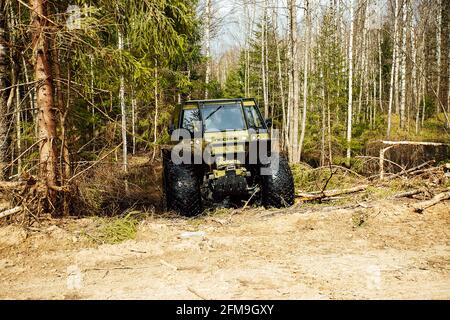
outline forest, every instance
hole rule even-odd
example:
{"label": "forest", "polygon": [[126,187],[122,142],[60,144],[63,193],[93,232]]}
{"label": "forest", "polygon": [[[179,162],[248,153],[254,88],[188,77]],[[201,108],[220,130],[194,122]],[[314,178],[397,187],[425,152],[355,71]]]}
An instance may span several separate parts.
{"label": "forest", "polygon": [[[219,300],[278,299],[450,299],[450,105],[450,0],[0,0],[0,300],[21,299],[186,299]],[[208,143],[220,153],[247,154],[253,145],[279,145],[281,150],[271,163],[244,163],[218,156],[213,164],[176,164],[168,154],[175,141],[173,134],[192,113],[192,133],[181,140],[189,152]],[[173,317],[177,304],[159,304],[143,304],[146,313],[164,309]],[[247,302],[222,306],[257,309],[264,304]],[[275,305],[273,314],[288,310],[285,305]],[[178,303],[185,307],[203,305],[205,309],[211,301],[200,304]],[[196,136],[195,126],[201,128],[202,140]],[[223,310],[214,304],[210,314]]]}
{"label": "forest", "polygon": [[[0,0],[0,177],[4,186],[20,181],[39,181],[41,207],[57,215],[71,213],[70,202],[82,180],[101,169],[114,172],[128,188],[127,179],[134,174],[130,167],[138,155],[144,155],[154,162],[159,158],[159,147],[171,140],[166,129],[176,105],[190,99],[255,97],[265,118],[273,118],[273,127],[281,130],[281,144],[293,166],[299,163],[314,167],[339,166],[366,173],[361,161],[372,156],[374,143],[382,141],[409,141],[446,144],[450,141],[449,98],[449,42],[450,2],[425,0],[332,0],[328,1],[294,0],[281,1],[269,0],[151,0],[135,1],[113,0]],[[235,44],[226,46],[220,45],[226,23],[233,24]],[[448,158],[448,149],[444,147],[437,158],[440,162]],[[231,9],[224,14],[223,7]]]}

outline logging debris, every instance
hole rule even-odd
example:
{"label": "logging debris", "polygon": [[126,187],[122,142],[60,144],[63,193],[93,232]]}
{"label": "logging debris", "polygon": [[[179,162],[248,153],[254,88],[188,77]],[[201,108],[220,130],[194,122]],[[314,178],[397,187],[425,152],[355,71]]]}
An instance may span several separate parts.
{"label": "logging debris", "polygon": [[444,200],[449,200],[450,198],[450,189],[449,187],[448,191],[440,193],[436,195],[431,199],[419,202],[412,205],[413,208],[415,212],[422,213],[425,209],[430,207]]}
{"label": "logging debris", "polygon": [[366,184],[350,188],[342,189],[328,190],[306,193],[298,193],[295,195],[301,199],[301,200],[305,201],[324,200],[328,198],[333,198],[344,194],[348,194],[363,191],[367,189],[368,185]]}

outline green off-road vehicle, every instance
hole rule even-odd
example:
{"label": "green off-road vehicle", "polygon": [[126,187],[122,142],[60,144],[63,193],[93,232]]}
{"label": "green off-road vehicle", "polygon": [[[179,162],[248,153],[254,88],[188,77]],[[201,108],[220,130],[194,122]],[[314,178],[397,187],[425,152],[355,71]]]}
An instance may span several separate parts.
{"label": "green off-road vehicle", "polygon": [[215,204],[231,204],[254,203],[277,208],[291,206],[294,202],[294,186],[292,174],[286,157],[276,149],[279,140],[274,138],[275,130],[268,131],[272,125],[270,119],[264,120],[254,99],[238,99],[188,101],[176,108],[173,119],[169,126],[172,144],[162,149],[164,196],[166,207],[186,216],[194,216],[202,213],[204,209]]}

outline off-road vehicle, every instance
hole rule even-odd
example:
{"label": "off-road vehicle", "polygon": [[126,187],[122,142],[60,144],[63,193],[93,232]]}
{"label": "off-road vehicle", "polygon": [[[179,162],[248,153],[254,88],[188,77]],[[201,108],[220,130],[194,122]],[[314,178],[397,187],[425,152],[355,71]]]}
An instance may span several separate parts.
{"label": "off-road vehicle", "polygon": [[194,216],[202,213],[204,209],[214,204],[228,202],[228,203],[251,202],[277,208],[291,206],[294,202],[294,186],[292,174],[287,159],[283,153],[274,150],[275,140],[271,140],[270,136],[272,123],[271,119],[263,119],[255,99],[236,99],[212,100],[200,100],[188,101],[176,107],[173,117],[168,129],[172,143],[162,149],[164,198],[167,209],[175,211],[185,216]]}

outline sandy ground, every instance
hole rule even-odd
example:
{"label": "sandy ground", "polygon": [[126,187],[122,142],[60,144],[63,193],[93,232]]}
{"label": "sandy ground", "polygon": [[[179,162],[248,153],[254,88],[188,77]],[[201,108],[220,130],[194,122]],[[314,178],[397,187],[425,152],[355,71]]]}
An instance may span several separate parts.
{"label": "sandy ground", "polygon": [[[97,245],[84,238],[79,232],[93,223],[91,218],[58,220],[55,225],[33,231],[14,226],[0,227],[0,299],[7,299],[398,299],[450,299],[450,201],[443,202],[426,210],[423,214],[414,213],[408,205],[415,200],[382,200],[354,209],[296,206],[287,210],[248,209],[244,211],[227,211],[216,215],[190,220],[178,218],[149,217],[139,225],[136,239],[112,245]],[[188,231],[201,231],[199,235],[182,234]]]}

